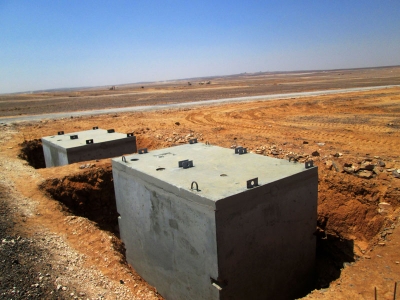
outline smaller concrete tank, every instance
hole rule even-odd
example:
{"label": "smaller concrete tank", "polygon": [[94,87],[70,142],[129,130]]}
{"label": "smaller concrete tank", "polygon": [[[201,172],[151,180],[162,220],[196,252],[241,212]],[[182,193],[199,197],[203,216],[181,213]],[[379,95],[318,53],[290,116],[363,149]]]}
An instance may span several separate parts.
{"label": "smaller concrete tank", "polygon": [[46,167],[60,166],[82,161],[86,161],[96,159],[110,158],[130,153],[134,153],[137,151],[136,144],[136,138],[132,133],[124,134],[115,132],[114,129],[105,130],[94,127],[92,130],[83,131],[66,134],[62,131],[61,131],[56,135],[44,137],[42,139],[43,149]]}

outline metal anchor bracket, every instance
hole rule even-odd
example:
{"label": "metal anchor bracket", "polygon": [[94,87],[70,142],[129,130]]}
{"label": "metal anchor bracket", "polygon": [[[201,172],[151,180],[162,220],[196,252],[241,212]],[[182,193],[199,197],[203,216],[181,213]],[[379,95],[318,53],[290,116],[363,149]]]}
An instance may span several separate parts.
{"label": "metal anchor bracket", "polygon": [[58,135],[64,135],[64,131],[60,131],[59,130]]}
{"label": "metal anchor bracket", "polygon": [[194,144],[198,142],[196,137],[195,139],[194,137],[194,139],[190,139],[189,142],[190,144]]}
{"label": "metal anchor bracket", "polygon": [[127,137],[133,137],[135,135],[132,133],[127,133]]}
{"label": "metal anchor bracket", "polygon": [[113,129],[108,129],[107,132],[110,133],[114,133],[116,131]]}
{"label": "metal anchor bracket", "polygon": [[138,150],[138,154],[144,154],[148,153],[148,149],[147,148],[143,148]]}
{"label": "metal anchor bracket", "polygon": [[310,168],[314,166],[313,164],[313,160],[309,160],[311,161],[306,161],[305,163],[305,167],[306,169]]}
{"label": "metal anchor bracket", "polygon": [[96,125],[94,128],[93,126],[93,130],[97,130],[98,128]]}
{"label": "metal anchor bracket", "polygon": [[238,155],[245,154],[247,153],[247,148],[241,147],[236,147],[235,150],[235,154],[240,154]]}
{"label": "metal anchor bracket", "polygon": [[122,161],[126,163],[127,163],[126,157],[124,156],[122,156]]}
{"label": "metal anchor bracket", "polygon": [[78,135],[71,135],[70,138],[71,140],[78,139]]}
{"label": "metal anchor bracket", "polygon": [[191,160],[183,160],[178,162],[178,165],[181,169],[181,167],[184,169],[190,168],[194,166],[193,164],[193,160],[189,161]]}
{"label": "metal anchor bracket", "polygon": [[93,139],[88,139],[87,141],[86,139],[86,144],[93,144]]}
{"label": "metal anchor bracket", "polygon": [[256,178],[254,178],[247,181],[247,187],[248,189],[253,188],[257,186],[258,186],[258,177]]}

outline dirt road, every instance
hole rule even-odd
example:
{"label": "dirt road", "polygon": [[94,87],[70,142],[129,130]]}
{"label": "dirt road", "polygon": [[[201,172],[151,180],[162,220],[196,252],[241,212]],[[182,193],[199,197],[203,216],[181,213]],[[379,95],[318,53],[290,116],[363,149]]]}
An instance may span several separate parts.
{"label": "dirt road", "polygon": [[[36,115],[30,115],[18,117],[12,117],[0,118],[0,123],[8,124],[14,122],[54,119],[85,116],[90,116],[115,113],[154,111],[166,109],[189,108],[200,106],[212,105],[216,105],[224,103],[247,102],[256,101],[268,101],[280,99],[296,99],[306,97],[314,97],[324,95],[338,94],[345,93],[366,91],[370,91],[388,88],[399,87],[398,85],[389,85],[387,86],[377,86],[341,89],[316,91],[310,92],[303,92],[280,94],[265,95],[242,97],[204,100],[193,102],[182,102],[174,104],[156,105],[138,106],[118,108],[112,108],[97,110],[74,111],[63,113],[40,114]],[[124,96],[127,94],[120,94],[117,96]]]}

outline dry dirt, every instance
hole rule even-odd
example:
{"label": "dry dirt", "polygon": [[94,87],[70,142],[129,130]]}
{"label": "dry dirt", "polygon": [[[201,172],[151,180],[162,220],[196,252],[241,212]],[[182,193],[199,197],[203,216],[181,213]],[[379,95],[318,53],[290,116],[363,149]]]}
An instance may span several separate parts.
{"label": "dry dirt", "polygon": [[[20,262],[29,261],[23,258],[24,248],[17,243],[29,243],[37,249],[37,264],[30,266],[36,273],[21,280],[18,275],[25,263],[12,264],[17,258],[0,257],[5,268],[0,273],[0,298],[13,299],[47,298],[118,299],[157,299],[162,298],[155,289],[147,285],[123,259],[123,246],[118,237],[110,160],[92,161],[47,169],[34,169],[28,162],[40,168],[40,141],[33,140],[61,131],[70,132],[84,130],[97,126],[107,129],[112,128],[119,132],[135,132],[139,148],[146,147],[150,150],[185,143],[189,137],[196,137],[201,141],[225,147],[244,146],[255,153],[286,159],[291,157],[300,162],[311,158],[319,168],[318,247],[316,289],[307,295],[305,299],[373,299],[375,286],[380,299],[393,299],[394,283],[400,279],[400,231],[398,227],[400,208],[400,87],[373,91],[263,102],[254,102],[155,112],[119,114],[15,124],[0,124],[0,211],[2,218],[10,218],[1,237],[0,252],[22,249]],[[23,148],[25,160],[20,158]],[[26,280],[32,284],[20,285]]]}

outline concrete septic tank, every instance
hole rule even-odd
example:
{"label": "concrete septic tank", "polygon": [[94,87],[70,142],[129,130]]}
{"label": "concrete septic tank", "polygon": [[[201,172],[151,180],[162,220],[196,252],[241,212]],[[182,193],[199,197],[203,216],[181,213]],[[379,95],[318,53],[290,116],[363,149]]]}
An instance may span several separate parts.
{"label": "concrete septic tank", "polygon": [[292,299],[312,289],[316,251],[316,239],[315,235],[317,213],[318,171],[311,163],[306,165],[249,153],[244,148],[230,149],[196,143],[148,152],[140,150],[137,154],[112,159],[112,164],[121,239],[125,244],[127,260],[144,279],[156,288],[159,293],[167,299]]}
{"label": "concrete septic tank", "polygon": [[114,157],[129,153],[133,153],[137,151],[136,144],[136,138],[132,133],[124,134],[115,132],[114,129],[104,130],[93,126],[93,130],[82,131],[66,134],[62,131],[58,132],[58,134],[53,136],[43,137],[42,141],[46,167],[60,166],[82,161]]}

